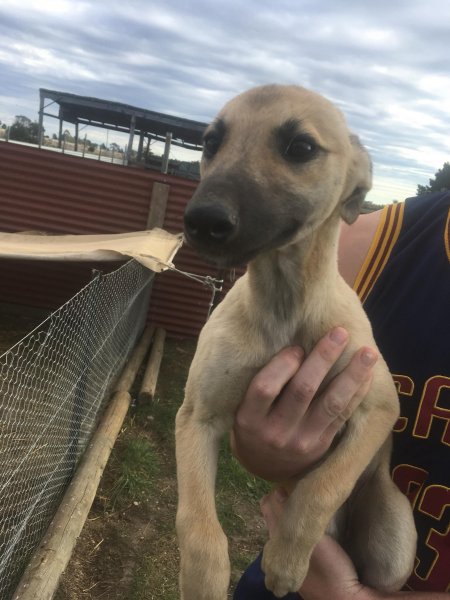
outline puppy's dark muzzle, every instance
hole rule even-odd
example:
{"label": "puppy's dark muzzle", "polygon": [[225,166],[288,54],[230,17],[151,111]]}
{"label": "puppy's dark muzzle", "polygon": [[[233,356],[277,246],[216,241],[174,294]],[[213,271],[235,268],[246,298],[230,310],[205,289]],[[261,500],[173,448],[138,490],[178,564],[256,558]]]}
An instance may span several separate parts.
{"label": "puppy's dark muzzle", "polygon": [[306,204],[298,201],[297,194],[279,193],[267,186],[262,186],[246,174],[238,171],[230,171],[217,175],[209,176],[202,180],[186,208],[184,218],[185,236],[189,244],[207,261],[222,268],[244,265],[261,253],[281,246],[292,238],[303,222]]}
{"label": "puppy's dark muzzle", "polygon": [[237,227],[237,217],[227,207],[220,205],[187,206],[184,218],[185,233],[188,240],[195,245],[202,247],[219,247],[227,243],[234,237]]}

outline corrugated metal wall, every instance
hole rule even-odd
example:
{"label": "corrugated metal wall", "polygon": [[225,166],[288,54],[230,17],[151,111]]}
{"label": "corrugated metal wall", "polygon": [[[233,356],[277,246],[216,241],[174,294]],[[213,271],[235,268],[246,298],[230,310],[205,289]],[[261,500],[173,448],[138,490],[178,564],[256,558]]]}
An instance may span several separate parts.
{"label": "corrugated metal wall", "polygon": [[[170,188],[164,228],[172,233],[181,232],[184,207],[195,190],[196,182],[139,168],[127,167],[62,154],[13,143],[0,142],[0,230],[8,232],[34,230],[56,233],[113,233],[143,230],[146,226],[153,184],[156,181],[167,184]],[[0,260],[0,302],[4,302],[55,309],[90,280],[92,267],[105,271],[105,264],[69,264],[23,261]],[[205,321],[211,292],[200,284],[174,273],[166,272],[157,276],[154,284],[150,313],[152,320],[166,328],[169,334],[179,336],[196,336]],[[187,247],[182,247],[174,261],[178,269],[204,275],[218,276],[216,270],[203,262]],[[108,263],[107,271],[115,267]]]}

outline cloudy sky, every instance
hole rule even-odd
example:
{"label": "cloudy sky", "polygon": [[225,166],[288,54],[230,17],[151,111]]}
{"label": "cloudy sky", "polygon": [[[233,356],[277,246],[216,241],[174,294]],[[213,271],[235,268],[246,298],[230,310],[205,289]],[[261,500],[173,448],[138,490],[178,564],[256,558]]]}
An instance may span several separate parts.
{"label": "cloudy sky", "polygon": [[[375,167],[374,189],[368,198],[375,202],[384,202],[414,194],[418,183],[424,184],[450,157],[450,2],[443,0],[58,0],[0,0],[0,121],[10,124],[18,113],[37,120],[40,87],[123,102],[140,107],[208,122],[227,99],[251,86],[272,82],[300,84],[326,95],[344,111],[351,126],[371,152]],[[47,133],[52,125],[45,121]]]}

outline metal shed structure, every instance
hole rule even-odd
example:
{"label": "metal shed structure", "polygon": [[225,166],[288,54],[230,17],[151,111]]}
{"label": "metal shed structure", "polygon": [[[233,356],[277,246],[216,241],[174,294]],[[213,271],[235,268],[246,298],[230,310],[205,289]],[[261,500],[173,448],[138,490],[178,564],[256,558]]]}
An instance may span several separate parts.
{"label": "metal shed structure", "polygon": [[[144,149],[144,142],[152,140],[165,142],[165,149],[162,166],[162,172],[167,172],[168,158],[171,144],[195,150],[201,150],[202,134],[208,124],[205,123],[161,113],[117,102],[41,88],[40,93],[39,118],[39,130],[38,139],[42,141],[44,116],[55,118],[59,120],[59,139],[61,144],[63,125],[64,121],[75,125],[75,149],[77,150],[79,134],[79,125],[92,125],[100,128],[127,133],[129,136],[125,164],[129,161],[135,135],[139,137],[137,160],[141,159]],[[47,109],[54,104],[59,106],[58,114],[48,113]]]}

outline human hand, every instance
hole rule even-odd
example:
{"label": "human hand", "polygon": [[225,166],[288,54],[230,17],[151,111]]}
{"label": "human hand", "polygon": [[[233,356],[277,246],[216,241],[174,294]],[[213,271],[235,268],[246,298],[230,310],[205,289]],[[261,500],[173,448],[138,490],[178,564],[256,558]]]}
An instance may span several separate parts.
{"label": "human hand", "polygon": [[[371,600],[382,597],[375,591],[364,586],[359,582],[356,570],[350,558],[336,541],[326,534],[316,546],[311,557],[308,573],[299,592],[303,600],[322,600],[329,597],[335,600],[347,600],[351,598],[355,600]],[[276,488],[261,499],[261,510],[271,538],[274,534],[284,510],[285,503],[288,497],[285,491],[281,488]]]}
{"label": "human hand", "polygon": [[325,535],[318,543],[314,549],[311,558],[308,573],[299,592],[303,600],[322,600],[326,598],[333,598],[333,600],[347,600],[351,598],[355,600],[369,600],[382,597],[376,591],[360,583],[356,570],[350,558],[342,548],[332,537]]}
{"label": "human hand", "polygon": [[247,470],[267,480],[282,481],[301,474],[318,462],[329,448],[336,434],[358,405],[370,387],[373,367],[378,357],[375,349],[364,347],[357,351],[345,369],[332,380],[317,398],[315,396],[326,375],[344,351],[348,341],[348,333],[338,326],[321,339],[308,357],[304,358],[304,352],[298,347],[289,347],[282,350],[271,359],[252,380],[245,397],[237,412],[231,439],[232,450]]}

